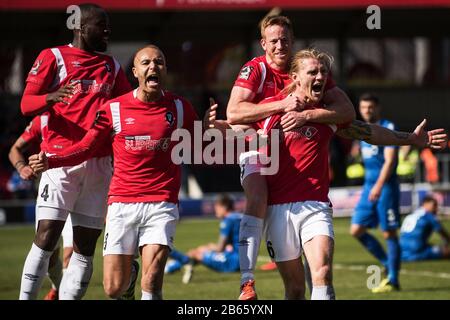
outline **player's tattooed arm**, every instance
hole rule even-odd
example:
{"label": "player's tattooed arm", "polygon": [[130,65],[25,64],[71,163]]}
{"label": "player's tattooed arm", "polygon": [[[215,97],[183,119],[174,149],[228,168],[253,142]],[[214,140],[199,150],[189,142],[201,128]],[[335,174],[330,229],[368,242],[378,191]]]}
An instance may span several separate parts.
{"label": "player's tattooed arm", "polygon": [[370,125],[370,124],[357,120],[353,120],[348,127],[342,128],[337,131],[336,134],[343,138],[360,140],[367,141],[371,138],[372,134],[372,129]]}
{"label": "player's tattooed arm", "polygon": [[426,120],[424,120],[417,126],[413,132],[402,132],[393,130],[374,124],[365,123],[355,119],[349,126],[338,130],[337,134],[342,137],[352,139],[362,140],[375,145],[413,145],[419,147],[429,147],[435,149],[444,149],[448,139],[444,129],[437,129],[429,131],[425,131]]}
{"label": "player's tattooed arm", "polygon": [[366,123],[358,120],[354,120],[347,128],[344,128],[337,131],[337,134],[342,137],[352,139],[362,140],[375,145],[407,145],[412,144],[411,133],[401,132],[388,129],[375,124]]}

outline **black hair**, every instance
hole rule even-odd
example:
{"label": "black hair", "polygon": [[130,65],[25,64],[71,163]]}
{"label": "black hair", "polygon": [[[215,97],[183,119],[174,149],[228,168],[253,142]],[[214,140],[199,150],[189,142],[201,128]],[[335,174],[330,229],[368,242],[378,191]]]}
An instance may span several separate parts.
{"label": "black hair", "polygon": [[225,207],[227,211],[231,211],[234,210],[234,201],[230,195],[226,194],[220,194],[216,199],[215,203],[221,205]]}
{"label": "black hair", "polygon": [[373,102],[377,105],[379,105],[379,97],[374,94],[369,92],[365,92],[367,93],[364,93],[360,96],[359,101],[369,101]]}

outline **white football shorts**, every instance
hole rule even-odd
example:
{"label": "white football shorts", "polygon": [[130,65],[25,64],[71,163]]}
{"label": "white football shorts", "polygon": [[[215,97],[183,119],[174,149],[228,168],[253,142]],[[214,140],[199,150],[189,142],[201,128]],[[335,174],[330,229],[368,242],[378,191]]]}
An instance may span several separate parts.
{"label": "white football shorts", "polygon": [[253,150],[253,151],[244,152],[240,154],[239,158],[240,172],[240,181],[242,186],[244,181],[246,177],[254,173],[261,173],[261,168],[263,168],[263,166],[258,158],[262,156],[262,153]]}
{"label": "white football shorts", "polygon": [[[97,158],[92,158],[76,166],[50,169],[42,173],[37,199],[36,219],[66,220],[67,216],[55,216],[53,217],[55,210],[38,210],[41,208],[54,208],[66,210],[72,214],[72,225],[78,225],[85,226],[85,224],[101,224],[100,229],[102,228],[107,209],[107,196],[113,169],[112,170],[111,156]],[[80,222],[75,218],[75,214],[87,217],[80,220],[93,221],[100,221],[98,222]]]}
{"label": "white football shorts", "polygon": [[265,222],[264,231],[266,238],[267,249],[272,260],[278,262],[293,260],[301,256],[303,245],[314,237],[320,235],[324,235],[334,239],[334,234],[332,220],[332,209],[329,202],[306,201],[304,202],[299,202],[268,206],[267,216]]}
{"label": "white football shorts", "polygon": [[168,245],[172,250],[176,227],[179,217],[179,213],[177,204],[166,202],[121,203],[111,203],[108,208],[105,231],[103,251],[103,255],[115,254],[132,255],[136,254],[136,248],[148,244]]}

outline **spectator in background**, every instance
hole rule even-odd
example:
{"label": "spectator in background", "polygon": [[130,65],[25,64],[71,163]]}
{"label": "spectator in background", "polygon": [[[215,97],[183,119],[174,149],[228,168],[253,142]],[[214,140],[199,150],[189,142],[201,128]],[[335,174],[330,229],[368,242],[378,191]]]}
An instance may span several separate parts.
{"label": "spectator in background", "polygon": [[438,161],[436,157],[433,153],[429,148],[426,148],[421,151],[420,155],[420,159],[423,161],[425,170],[425,181],[431,183],[438,183],[439,181],[439,176]]}
{"label": "spectator in background", "polygon": [[[400,232],[401,257],[403,261],[416,261],[425,260],[446,259],[450,259],[450,246],[449,248],[450,237],[448,232],[439,221],[436,216],[438,212],[438,204],[436,199],[431,196],[426,196],[422,201],[422,206],[405,218],[402,224]],[[432,245],[428,242],[433,232],[437,232],[443,241],[443,245]]]}
{"label": "spectator in background", "polygon": [[410,146],[403,146],[399,148],[399,160],[397,168],[397,174],[399,178],[400,182],[405,182],[414,183],[417,165],[418,165],[419,153],[417,149]]}

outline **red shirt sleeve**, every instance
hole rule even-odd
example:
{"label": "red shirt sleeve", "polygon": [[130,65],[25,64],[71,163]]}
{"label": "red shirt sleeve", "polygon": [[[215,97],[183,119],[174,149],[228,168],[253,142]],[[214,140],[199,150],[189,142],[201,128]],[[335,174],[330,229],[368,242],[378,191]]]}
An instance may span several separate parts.
{"label": "red shirt sleeve", "polygon": [[56,156],[52,156],[48,158],[49,168],[53,168],[65,166],[72,166],[77,165],[90,158],[92,153],[96,150],[97,147],[110,142],[109,138],[112,130],[112,119],[110,111],[108,107],[109,103],[101,107],[98,112],[92,128],[85,135],[82,140],[66,149],[60,154]]}
{"label": "red shirt sleeve", "polygon": [[35,116],[37,117],[34,117],[20,137],[26,142],[30,144],[34,143],[39,144],[41,139],[41,125],[40,116]]}
{"label": "red shirt sleeve", "polygon": [[50,49],[45,49],[39,54],[30,71],[26,80],[26,85],[21,103],[21,109],[23,114],[27,116],[42,112],[47,106],[46,99],[46,95],[50,90],[57,71],[56,59]]}
{"label": "red shirt sleeve", "polygon": [[111,98],[115,98],[131,91],[133,89],[132,88],[124,72],[120,66],[119,65],[119,70],[116,77],[112,94]]}
{"label": "red shirt sleeve", "polygon": [[261,82],[262,76],[259,64],[254,61],[250,61],[242,67],[236,80],[233,86],[237,86],[249,89],[253,92],[256,93],[259,87]]}

